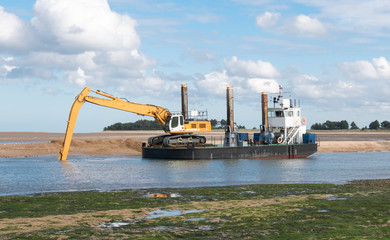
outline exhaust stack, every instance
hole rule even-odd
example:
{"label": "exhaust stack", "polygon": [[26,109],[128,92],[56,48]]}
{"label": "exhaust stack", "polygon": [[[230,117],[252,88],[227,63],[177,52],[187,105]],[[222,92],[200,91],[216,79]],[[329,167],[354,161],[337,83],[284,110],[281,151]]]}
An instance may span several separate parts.
{"label": "exhaust stack", "polygon": [[269,130],[268,121],[268,101],[267,92],[263,91],[262,94],[262,98],[261,96],[262,102],[262,123],[264,127],[264,130],[267,131]]}
{"label": "exhaust stack", "polygon": [[182,83],[181,88],[181,96],[182,110],[182,114],[184,118],[184,120],[188,120],[188,96],[187,85],[186,83]]}

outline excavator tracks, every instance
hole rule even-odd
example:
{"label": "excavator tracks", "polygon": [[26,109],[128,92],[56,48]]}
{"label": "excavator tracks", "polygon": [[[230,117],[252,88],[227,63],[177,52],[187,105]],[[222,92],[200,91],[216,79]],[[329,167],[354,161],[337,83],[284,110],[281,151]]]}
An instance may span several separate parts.
{"label": "excavator tracks", "polygon": [[204,136],[200,136],[192,134],[183,134],[179,135],[162,135],[148,138],[148,144],[151,146],[161,145],[165,147],[170,147],[194,145],[202,144],[202,145],[206,143],[206,139]]}

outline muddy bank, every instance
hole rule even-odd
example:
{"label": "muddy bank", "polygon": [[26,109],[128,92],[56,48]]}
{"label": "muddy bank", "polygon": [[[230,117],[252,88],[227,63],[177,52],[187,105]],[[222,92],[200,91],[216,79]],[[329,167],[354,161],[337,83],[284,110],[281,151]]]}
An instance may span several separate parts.
{"label": "muddy bank", "polygon": [[[75,133],[73,139],[70,150],[69,156],[80,155],[118,155],[141,156],[141,146],[143,141],[147,141],[148,137],[163,134],[163,131],[107,131],[109,132],[87,133]],[[0,132],[0,157],[28,157],[44,155],[52,155],[57,157],[62,144],[64,133],[25,132]],[[315,133],[318,135],[319,143],[318,152],[365,152],[390,151],[390,132],[341,132],[320,131]],[[216,131],[204,134],[209,143],[221,144],[223,141],[224,131]]]}
{"label": "muddy bank", "polygon": [[[82,155],[123,155],[134,156],[141,155],[141,141],[129,138],[127,139],[115,139],[81,140],[73,140],[70,147],[69,156]],[[10,143],[0,144],[0,157],[5,157],[9,158],[16,157],[27,157],[47,155],[57,157],[63,142],[63,139],[56,139],[49,142]]]}

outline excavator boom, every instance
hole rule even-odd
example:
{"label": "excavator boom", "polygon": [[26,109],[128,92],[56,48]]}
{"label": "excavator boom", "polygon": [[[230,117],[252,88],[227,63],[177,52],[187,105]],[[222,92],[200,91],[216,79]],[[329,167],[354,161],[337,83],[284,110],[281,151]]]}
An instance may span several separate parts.
{"label": "excavator boom", "polygon": [[[171,114],[168,110],[162,107],[153,105],[145,104],[141,104],[127,101],[116,97],[112,99],[106,99],[98,98],[90,96],[86,96],[85,101],[96,104],[98,105],[116,109],[135,113],[139,115],[145,116],[149,116],[154,117],[157,122],[161,125],[164,126],[169,119]],[[101,94],[102,92],[98,91],[96,93],[107,97],[107,94]]]}
{"label": "excavator boom", "polygon": [[159,124],[164,126],[169,121],[171,117],[171,113],[166,109],[162,107],[146,104],[141,104],[130,102],[100,91],[96,91],[96,93],[103,96],[109,99],[105,99],[89,96],[88,95],[91,90],[89,87],[85,87],[76,98],[72,106],[69,116],[65,135],[63,145],[60,151],[58,160],[66,160],[70,146],[78,114],[84,102],[88,102],[93,103],[98,105],[121,110],[135,113],[139,115],[148,116],[154,117]]}

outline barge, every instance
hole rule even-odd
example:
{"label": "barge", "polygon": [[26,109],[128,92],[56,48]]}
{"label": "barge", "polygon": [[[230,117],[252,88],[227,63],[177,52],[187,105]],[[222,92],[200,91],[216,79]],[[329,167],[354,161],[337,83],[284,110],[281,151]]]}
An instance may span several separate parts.
{"label": "barge", "polygon": [[213,146],[207,147],[196,147],[192,148],[180,147],[173,148],[163,147],[142,147],[142,158],[161,159],[190,160],[196,160],[231,159],[270,159],[274,158],[278,159],[289,158],[305,158],[317,152],[317,144],[313,143],[308,144],[293,144],[287,145],[283,144],[265,145],[260,145],[240,147]]}
{"label": "barge", "polygon": [[[219,145],[206,145],[188,144],[184,146],[167,147],[161,146],[147,146],[145,143],[142,148],[142,158],[159,159],[193,160],[208,159],[206,160],[218,159],[244,159],[289,158],[305,158],[317,152],[317,146],[315,134],[306,133],[306,121],[301,114],[301,109],[296,100],[288,99],[283,98],[282,86],[279,86],[279,92],[277,96],[268,98],[268,94],[264,91],[261,96],[262,102],[262,125],[260,125],[260,132],[255,133],[251,136],[247,133],[243,133],[239,132],[237,127],[234,123],[233,104],[233,88],[229,85],[226,90],[227,98],[227,125],[225,128],[225,134],[224,143]],[[272,104],[271,108],[267,107],[269,102]]]}

